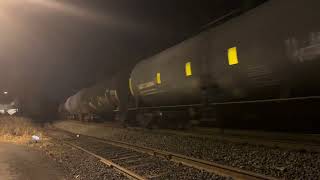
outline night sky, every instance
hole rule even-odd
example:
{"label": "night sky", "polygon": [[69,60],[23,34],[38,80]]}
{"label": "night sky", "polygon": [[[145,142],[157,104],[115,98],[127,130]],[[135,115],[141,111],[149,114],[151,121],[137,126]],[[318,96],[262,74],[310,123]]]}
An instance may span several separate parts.
{"label": "night sky", "polygon": [[142,0],[136,1],[126,0],[0,0],[0,59],[1,91],[8,91],[16,96],[43,97],[60,101],[84,87],[88,87],[98,81],[106,78],[115,72],[124,69],[129,68],[139,61],[179,42],[202,29],[203,26],[217,18],[235,9],[248,7],[260,1],[248,0],[237,1],[231,0],[203,0],[199,1],[189,0]]}

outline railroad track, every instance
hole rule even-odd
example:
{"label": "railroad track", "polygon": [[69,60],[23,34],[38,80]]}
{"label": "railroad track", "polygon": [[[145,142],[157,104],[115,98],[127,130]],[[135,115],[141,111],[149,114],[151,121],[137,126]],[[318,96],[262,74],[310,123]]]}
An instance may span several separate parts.
{"label": "railroad track", "polygon": [[118,171],[125,175],[126,176],[131,179],[144,180],[145,180],[145,178],[137,174],[132,171],[122,167],[122,166],[119,165],[98,155],[81,147],[69,142],[64,143],[72,147],[87,153],[95,157],[101,161],[101,162],[105,164],[109,167],[113,168]]}
{"label": "railroad track", "polygon": [[[185,156],[180,154],[173,153],[156,149],[139,146],[123,142],[81,135],[80,138],[76,138],[76,134],[71,133],[63,130],[57,130],[61,133],[67,134],[69,138],[63,138],[64,142],[71,147],[76,148],[89,154],[97,158],[108,166],[115,169],[132,179],[174,179],[189,176],[198,176],[199,178],[214,179],[219,179],[218,177],[214,177],[214,174],[224,177],[230,177],[234,179],[277,179],[272,177],[267,176],[240,169],[227,166],[203,160]],[[103,151],[98,150],[103,143]]]}
{"label": "railroad track", "polygon": [[[221,134],[221,129],[215,128],[195,128],[197,129],[187,131],[163,129],[148,129],[136,127],[128,127],[124,129],[131,131],[137,131],[149,133],[153,134],[159,134],[183,136],[188,137],[207,138],[216,140],[220,140],[238,143],[241,143],[257,145],[261,145],[273,148],[274,147],[278,147],[291,150],[302,151],[316,152],[320,153],[320,134],[307,134],[291,133],[269,132],[258,131],[248,130],[233,130],[227,129]],[[104,126],[108,127],[122,130],[125,128],[117,127],[110,123]],[[97,126],[101,126],[101,123],[94,123],[90,122],[90,124]]]}

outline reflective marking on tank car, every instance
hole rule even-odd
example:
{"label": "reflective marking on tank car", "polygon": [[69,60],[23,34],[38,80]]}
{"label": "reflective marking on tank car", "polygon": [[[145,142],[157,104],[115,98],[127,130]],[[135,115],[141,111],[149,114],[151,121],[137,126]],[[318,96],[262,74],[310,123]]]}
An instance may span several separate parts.
{"label": "reflective marking on tank car", "polygon": [[134,94],[132,84],[132,80],[133,79],[129,78],[129,87],[131,95],[134,96]]}
{"label": "reflective marking on tank car", "polygon": [[161,75],[162,74],[158,73],[156,75],[156,82],[157,84],[161,84]]}
{"label": "reflective marking on tank car", "polygon": [[229,65],[235,65],[239,63],[238,61],[237,48],[238,47],[231,47],[233,48],[229,48],[228,51],[228,59]]}
{"label": "reflective marking on tank car", "polygon": [[185,65],[185,74],[187,77],[192,76],[192,73],[191,62],[187,62]]}

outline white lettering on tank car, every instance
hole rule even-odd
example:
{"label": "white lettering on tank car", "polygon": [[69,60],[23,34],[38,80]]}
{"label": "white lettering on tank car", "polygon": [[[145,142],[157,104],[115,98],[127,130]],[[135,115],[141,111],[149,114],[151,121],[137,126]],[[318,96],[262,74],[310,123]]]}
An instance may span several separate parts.
{"label": "white lettering on tank car", "polygon": [[247,71],[247,75],[249,79],[250,77],[250,84],[254,85],[256,87],[262,87],[276,85],[280,83],[277,79],[273,77],[273,72],[271,68],[265,65],[251,65],[253,66],[248,66]]}
{"label": "white lettering on tank car", "polygon": [[150,81],[150,82],[143,83],[138,85],[138,89],[140,90],[148,88],[153,87],[156,85],[154,81]]}
{"label": "white lettering on tank car", "polygon": [[309,34],[309,39],[299,40],[295,37],[287,39],[285,42],[286,47],[287,55],[294,63],[298,63],[298,62],[302,63],[306,61],[311,61],[316,60],[320,58],[320,32],[316,32],[316,33],[313,32]]}

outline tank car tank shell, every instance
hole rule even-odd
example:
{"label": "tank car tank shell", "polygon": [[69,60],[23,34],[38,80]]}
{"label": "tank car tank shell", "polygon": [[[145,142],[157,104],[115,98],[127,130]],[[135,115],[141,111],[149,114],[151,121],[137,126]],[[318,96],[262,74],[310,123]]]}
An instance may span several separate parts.
{"label": "tank car tank shell", "polygon": [[201,100],[201,64],[205,59],[207,47],[206,39],[206,35],[204,32],[203,34],[188,40],[180,44],[158,54],[137,64],[132,71],[130,81],[132,94],[137,98],[142,105],[147,106],[176,105],[199,103]]}
{"label": "tank car tank shell", "polygon": [[65,110],[69,113],[71,113],[70,106],[70,98],[69,96],[63,105]]}
{"label": "tank car tank shell", "polygon": [[320,77],[318,71],[320,63],[320,47],[319,40],[320,24],[315,20],[320,18],[320,14],[318,10],[320,6],[320,1],[312,0],[308,1],[292,0],[283,0],[281,1],[271,0],[260,6],[209,31],[209,54],[210,64],[209,73],[215,81],[211,81],[211,86],[218,88],[219,91],[225,92],[226,97],[220,101],[226,101],[227,99],[250,100],[276,98],[284,98],[296,96],[303,96],[318,95],[319,89],[319,83]]}
{"label": "tank car tank shell", "polygon": [[125,71],[121,71],[110,77],[111,78],[94,86],[92,96],[93,102],[92,100],[92,105],[96,107],[95,113],[99,114],[107,118],[112,118],[114,114],[114,111],[117,110],[117,116],[120,120],[124,120],[126,117],[129,90],[128,83],[129,76],[127,72]]}
{"label": "tank car tank shell", "polygon": [[[190,104],[199,103],[204,96],[211,102],[222,102],[279,98],[318,95],[320,90],[320,77],[318,71],[320,64],[320,24],[314,20],[320,18],[319,10],[320,1],[313,0],[309,1],[291,0],[280,1],[272,0],[223,24],[203,32],[196,36],[137,64],[131,73],[131,89],[132,93],[142,106],[157,106]],[[191,64],[190,76],[188,75],[187,63]]]}
{"label": "tank car tank shell", "polygon": [[65,108],[69,113],[74,114],[80,114],[89,113],[89,107],[87,105],[85,100],[84,99],[85,96],[84,96],[87,90],[88,89],[83,89],[74,95],[68,98],[65,104]]}
{"label": "tank car tank shell", "polygon": [[127,103],[129,91],[128,82],[128,73],[121,72],[112,76],[108,79],[93,86],[92,87],[83,89],[74,95],[68,98],[65,103],[64,107],[70,114],[87,115],[93,114],[98,115],[105,117],[109,117],[113,116],[115,110],[118,110],[121,115],[125,119],[125,114],[127,110]]}
{"label": "tank car tank shell", "polygon": [[98,114],[109,113],[115,109],[116,107],[116,102],[118,101],[116,91],[110,90],[108,86],[110,86],[110,83],[108,82],[103,82],[105,83],[100,83],[92,87],[88,90],[87,98],[87,102],[88,104],[91,108],[93,113]]}

